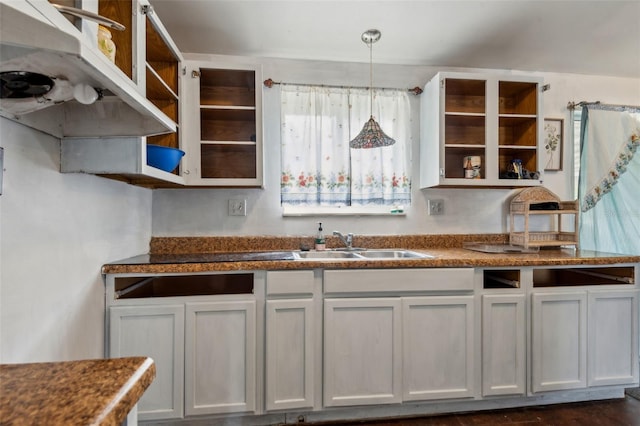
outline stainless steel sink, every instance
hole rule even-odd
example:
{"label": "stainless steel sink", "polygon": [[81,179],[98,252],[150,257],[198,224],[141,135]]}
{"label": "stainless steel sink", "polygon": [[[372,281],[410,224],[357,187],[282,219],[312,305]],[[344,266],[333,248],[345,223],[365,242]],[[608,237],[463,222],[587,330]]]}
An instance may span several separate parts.
{"label": "stainless steel sink", "polygon": [[401,250],[391,249],[389,250],[369,250],[358,252],[358,255],[368,259],[397,259],[420,258],[433,258],[433,256],[408,250]]}
{"label": "stainless steel sink", "polygon": [[391,249],[387,250],[380,250],[334,251],[310,251],[292,252],[294,260],[376,260],[374,259],[385,260],[414,259],[423,258],[434,258],[431,255],[408,250],[396,249]]}
{"label": "stainless steel sink", "polygon": [[299,260],[311,259],[315,260],[319,260],[352,259],[363,259],[354,252],[338,251],[302,251],[300,252],[293,252],[294,259]]}

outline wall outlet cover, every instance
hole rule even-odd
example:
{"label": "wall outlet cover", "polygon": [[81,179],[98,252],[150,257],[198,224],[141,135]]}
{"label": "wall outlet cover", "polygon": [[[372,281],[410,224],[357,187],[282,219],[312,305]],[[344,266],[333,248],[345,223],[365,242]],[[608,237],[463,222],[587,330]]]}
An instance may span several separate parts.
{"label": "wall outlet cover", "polygon": [[246,209],[247,199],[228,199],[228,216],[246,216]]}
{"label": "wall outlet cover", "polygon": [[428,199],[427,201],[428,209],[428,214],[431,215],[443,215],[444,213],[444,200],[442,199]]}

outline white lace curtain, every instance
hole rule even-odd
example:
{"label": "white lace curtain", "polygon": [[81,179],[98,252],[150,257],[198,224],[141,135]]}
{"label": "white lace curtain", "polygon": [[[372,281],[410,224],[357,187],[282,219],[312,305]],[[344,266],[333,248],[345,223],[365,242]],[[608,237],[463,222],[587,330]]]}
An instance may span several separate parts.
{"label": "white lace curtain", "polygon": [[395,144],[388,147],[369,149],[349,149],[349,141],[357,135],[370,115],[370,95],[368,89],[341,88],[312,86],[281,85],[281,197],[283,205],[332,206],[371,205],[405,205],[410,203],[410,167],[411,161],[410,104],[407,92],[402,90],[374,89],[373,114],[385,133],[396,140]]}
{"label": "white lace curtain", "polygon": [[640,254],[640,156],[637,152],[640,142],[640,110],[601,105],[583,107],[581,127],[581,152],[579,184],[579,200],[581,209],[580,224],[580,248],[609,252],[628,254]]}

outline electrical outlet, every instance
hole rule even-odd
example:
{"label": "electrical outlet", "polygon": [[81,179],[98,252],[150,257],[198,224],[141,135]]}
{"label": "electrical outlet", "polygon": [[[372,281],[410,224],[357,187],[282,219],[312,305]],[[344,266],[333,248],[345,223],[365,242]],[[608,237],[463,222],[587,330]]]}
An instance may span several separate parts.
{"label": "electrical outlet", "polygon": [[431,215],[440,215],[444,214],[444,200],[442,199],[429,199],[428,202],[428,214]]}
{"label": "electrical outlet", "polygon": [[228,199],[228,216],[246,216],[246,203],[247,203],[246,199]]}

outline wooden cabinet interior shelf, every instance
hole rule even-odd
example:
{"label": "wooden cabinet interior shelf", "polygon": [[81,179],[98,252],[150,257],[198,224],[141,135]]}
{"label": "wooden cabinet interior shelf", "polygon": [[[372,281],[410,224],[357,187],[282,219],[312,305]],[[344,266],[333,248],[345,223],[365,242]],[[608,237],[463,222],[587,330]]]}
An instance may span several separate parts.
{"label": "wooden cabinet interior shelf", "polygon": [[255,71],[251,70],[216,69],[202,69],[200,71],[200,103],[201,177],[221,179],[230,178],[257,178],[256,155],[257,121]]}
{"label": "wooden cabinet interior shelf", "polygon": [[446,178],[464,178],[464,156],[479,156],[481,160],[481,176],[486,176],[485,166],[486,148],[486,81],[482,80],[462,79],[447,79],[445,83],[445,174]]}
{"label": "wooden cabinet interior shelf", "polygon": [[498,156],[499,170],[501,175],[509,170],[513,160],[518,159],[522,161],[523,168],[531,172],[537,171],[537,141],[538,137],[537,132],[538,123],[537,112],[537,84],[528,82],[500,81],[498,85],[499,97],[498,137],[499,151]]}
{"label": "wooden cabinet interior shelf", "polygon": [[169,297],[238,294],[252,294],[254,284],[254,275],[250,273],[241,273],[237,274],[201,275],[173,276],[141,277],[124,277],[115,279],[115,299],[130,299],[160,297]]}
{"label": "wooden cabinet interior shelf", "polygon": [[483,289],[506,288],[520,288],[520,270],[516,269],[517,270],[487,270],[483,271]]}
{"label": "wooden cabinet interior shelf", "polygon": [[134,38],[133,31],[134,26],[133,23],[133,1],[111,0],[99,0],[98,5],[98,12],[99,14],[122,24],[126,27],[124,31],[111,30],[112,39],[116,46],[115,64],[121,70],[133,81],[133,42]]}
{"label": "wooden cabinet interior shelf", "polygon": [[560,268],[556,269],[536,268],[533,272],[533,287],[539,287],[575,286],[588,285],[634,285],[635,281],[634,271],[634,267],[629,266],[627,267],[604,267],[582,268]]}
{"label": "wooden cabinet interior shelf", "polygon": [[[179,95],[178,86],[179,60],[156,29],[152,20],[147,15],[145,25],[145,36],[146,56],[145,60],[146,74],[146,97],[178,125],[178,130],[174,133],[148,137],[147,143],[175,148],[179,148],[179,122],[178,109]],[[179,173],[177,168],[175,174]]]}

